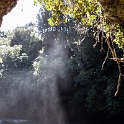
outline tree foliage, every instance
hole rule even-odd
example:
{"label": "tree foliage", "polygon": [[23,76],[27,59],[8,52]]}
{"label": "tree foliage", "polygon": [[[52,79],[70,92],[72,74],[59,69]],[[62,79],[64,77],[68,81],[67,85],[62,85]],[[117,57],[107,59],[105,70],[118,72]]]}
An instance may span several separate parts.
{"label": "tree foliage", "polygon": [[[122,22],[120,22],[120,16],[122,12],[121,12],[119,8],[118,13],[116,9],[119,7],[114,8],[114,7],[117,3],[116,0],[114,0],[113,5],[110,6],[110,9],[107,9],[107,6],[109,6],[110,3],[111,5],[111,1],[107,1],[95,0],[67,0],[63,1],[63,0],[43,0],[39,1],[42,3],[43,2],[46,9],[50,11],[51,11],[51,13],[52,17],[48,19],[49,23],[49,24],[54,25],[54,24],[57,25],[62,22],[68,22],[70,17],[80,20],[79,23],[80,25],[84,25],[91,26],[93,30],[97,41],[95,47],[99,41],[100,42],[102,47],[103,42],[107,42],[109,48],[112,54],[112,59],[117,62],[118,67],[119,71],[119,75],[117,89],[115,96],[117,95],[119,90],[121,78],[123,76],[122,71],[120,64],[120,63],[124,63],[124,58],[118,58],[117,53],[116,55],[116,50],[113,44],[114,44],[114,41],[120,48],[124,49],[124,44],[123,31],[124,27]],[[113,14],[109,17],[108,15],[107,17],[107,12],[105,9],[109,10],[108,11],[109,14]],[[123,7],[123,2],[121,1],[119,1],[119,5],[122,5]],[[82,29],[78,27],[77,29],[80,30]],[[117,15],[117,18],[114,16]],[[107,56],[106,56],[105,60],[106,60]],[[103,66],[105,62],[105,61],[104,61]],[[113,22],[114,19],[114,24]]]}
{"label": "tree foliage", "polygon": [[35,27],[31,27],[34,25],[30,23],[28,26],[28,24],[24,27],[18,27],[11,32],[2,32],[1,35],[0,55],[1,61],[1,66],[2,72],[9,69],[16,68],[21,68],[19,69],[27,68],[27,69],[31,67],[34,59],[38,56],[39,52],[42,48],[42,42],[43,41],[39,40],[38,35],[37,36],[33,29]]}
{"label": "tree foliage", "polygon": [[[123,36],[120,34],[123,33],[123,29],[122,31],[123,26],[115,21],[115,23],[112,22],[110,18],[109,18],[105,12],[105,11],[102,7],[102,6],[104,3],[107,7],[107,3],[111,1],[103,3],[101,1],[93,0],[64,0],[66,1],[60,0],[53,0],[55,1],[47,0],[41,0],[40,3],[44,3],[46,9],[52,12],[52,16],[49,20],[50,24],[57,24],[57,25],[61,22],[66,22],[68,21],[68,17],[70,16],[74,18],[78,18],[81,19],[81,23],[84,25],[91,25],[96,27],[100,30],[104,31],[105,32],[109,35],[112,33],[113,33],[117,36],[115,38],[116,43],[118,43],[120,47],[122,47],[124,46],[120,43],[123,42]],[[117,33],[116,35],[116,31],[116,30],[120,30]],[[117,38],[120,37],[120,40]],[[115,2],[117,0],[113,1]]]}
{"label": "tree foliage", "polygon": [[26,66],[28,67],[32,65],[32,61],[36,58],[37,55],[38,57],[39,52],[42,48],[42,42],[35,33],[33,29],[34,28],[32,23],[32,26],[31,23],[28,25],[25,26],[27,27],[20,27],[16,28],[13,32],[13,36],[10,43],[10,46],[18,45],[22,45],[22,50],[20,52],[20,56],[18,60],[18,64],[20,63],[21,65],[19,66]]}
{"label": "tree foliage", "polygon": [[[94,120],[100,120],[117,118],[118,116],[123,117],[123,112],[122,104],[119,102],[121,99],[123,104],[123,98],[121,94],[123,94],[122,90],[119,91],[121,92],[117,98],[113,97],[116,90],[116,82],[118,75],[117,67],[115,62],[107,59],[105,64],[103,70],[101,70],[104,59],[108,50],[108,46],[105,41],[101,47],[100,42],[98,42],[95,49],[93,47],[96,41],[92,31],[88,26],[84,26],[80,27],[84,30],[78,30],[73,26],[82,26],[77,23],[81,21],[72,18],[66,23],[61,23],[56,26],[52,26],[50,31],[49,29],[50,27],[48,24],[47,18],[45,16],[45,22],[41,16],[45,14],[41,14],[38,23],[38,27],[41,27],[40,33],[44,38],[43,43],[45,44],[43,53],[39,57],[33,64],[35,70],[34,74],[39,77],[38,83],[42,81],[46,76],[48,74],[51,80],[57,79],[57,83],[59,90],[60,99],[59,100],[63,107],[66,108],[67,112],[71,115],[72,119],[77,118],[84,116]],[[119,49],[117,45],[115,45],[118,57],[122,57],[122,49]],[[45,32],[43,32],[42,27],[47,24],[48,26]],[[64,89],[68,88],[69,83],[71,86],[71,91],[69,88],[68,92]],[[110,51],[108,55],[111,59],[112,55]],[[50,15],[47,10],[45,10],[47,14]],[[100,53],[100,50],[103,46],[103,49]],[[62,54],[64,49],[64,57]],[[98,39],[100,40],[100,35]],[[63,72],[62,67],[64,70]],[[123,90],[123,84],[122,87]],[[55,69],[54,67],[55,64]]]}
{"label": "tree foliage", "polygon": [[[123,89],[124,88],[123,83],[120,89],[120,94],[118,94],[118,97],[113,97],[116,90],[116,82],[118,78],[118,68],[115,61],[107,59],[103,69],[101,70],[103,61],[107,54],[108,46],[104,41],[101,47],[101,36],[96,34],[97,41],[99,41],[96,46],[96,41],[92,29],[88,26],[80,24],[81,18],[75,19],[70,16],[68,22],[62,22],[57,25],[50,26],[48,20],[51,16],[53,14],[42,7],[39,12],[37,16],[37,27],[39,31],[39,36],[35,33],[33,24],[30,23],[23,27],[19,27],[14,30],[11,34],[1,33],[1,44],[0,49],[1,60],[0,67],[1,71],[4,70],[3,76],[0,79],[0,104],[1,110],[0,108],[1,117],[12,117],[13,114],[16,117],[27,117],[31,118],[40,119],[46,117],[43,113],[44,111],[44,104],[48,111],[46,115],[50,117],[52,107],[56,108],[55,103],[58,103],[66,112],[69,119],[73,122],[73,119],[78,120],[85,117],[91,120],[102,121],[109,119],[123,118],[124,113],[124,109],[123,105],[124,101],[123,96]],[[117,56],[120,58],[122,57],[123,50],[118,48],[117,44],[113,44],[116,49]],[[108,58],[112,58],[112,53],[108,51]],[[57,116],[60,110],[54,111]],[[8,71],[5,71],[5,67],[7,67]],[[53,99],[48,99],[50,95]],[[6,46],[2,44],[6,42]],[[93,46],[97,47],[94,50]],[[19,110],[20,114],[16,112]],[[100,35],[103,32],[99,32]],[[31,67],[33,64],[33,68]],[[8,113],[7,108],[9,111]],[[55,89],[56,93],[54,91]]]}

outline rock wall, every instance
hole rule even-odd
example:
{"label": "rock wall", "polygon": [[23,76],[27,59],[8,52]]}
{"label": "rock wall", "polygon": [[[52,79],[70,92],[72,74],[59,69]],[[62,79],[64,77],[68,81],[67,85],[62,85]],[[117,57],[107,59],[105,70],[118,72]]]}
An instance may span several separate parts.
{"label": "rock wall", "polygon": [[111,22],[120,24],[123,28],[124,26],[124,0],[98,0],[98,1],[101,5],[108,20],[112,21]]}

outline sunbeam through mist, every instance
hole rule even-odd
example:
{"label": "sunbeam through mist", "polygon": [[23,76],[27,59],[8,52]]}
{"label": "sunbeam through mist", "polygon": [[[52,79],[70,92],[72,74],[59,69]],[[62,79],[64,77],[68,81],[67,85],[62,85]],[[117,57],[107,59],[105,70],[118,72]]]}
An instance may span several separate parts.
{"label": "sunbeam through mist", "polygon": [[[38,84],[40,84],[41,92],[42,105],[43,105],[42,111],[40,112],[41,116],[41,120],[42,120],[44,124],[51,124],[49,123],[56,124],[63,124],[66,120],[64,113],[64,111],[61,107],[60,104],[58,88],[59,83],[63,83],[63,87],[65,85],[64,83],[65,73],[65,69],[63,61],[61,57],[56,57],[61,54],[61,55],[64,54],[64,51],[62,51],[61,46],[57,45],[52,46],[49,50],[49,54],[45,57],[40,59],[40,65],[38,74],[40,74],[40,76],[38,80]],[[60,78],[63,78],[63,82],[57,80]]]}
{"label": "sunbeam through mist", "polygon": [[40,60],[35,60],[33,64],[35,71],[30,71],[27,69],[23,70],[13,69],[8,70],[3,76],[3,80],[2,81],[6,83],[2,83],[1,87],[6,87],[1,95],[0,108],[1,106],[0,113],[1,117],[4,118],[20,118],[25,119],[30,118],[34,118],[38,120],[44,124],[65,124],[67,121],[64,111],[60,103],[61,101],[60,102],[59,86],[63,86],[63,90],[66,87],[65,91],[69,85],[69,83],[67,87],[66,80],[66,74],[65,64],[63,61],[64,52],[61,46],[56,43],[56,44],[52,46],[49,50],[49,54],[43,55],[42,53],[40,56]]}

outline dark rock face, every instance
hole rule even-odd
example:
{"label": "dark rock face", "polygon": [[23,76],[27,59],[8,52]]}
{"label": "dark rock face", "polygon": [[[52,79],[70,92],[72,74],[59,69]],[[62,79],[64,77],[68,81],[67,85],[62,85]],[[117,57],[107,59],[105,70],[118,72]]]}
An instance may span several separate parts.
{"label": "dark rock face", "polygon": [[119,24],[123,27],[124,27],[124,0],[98,0],[98,1],[101,5],[108,20],[112,21],[111,22]]}

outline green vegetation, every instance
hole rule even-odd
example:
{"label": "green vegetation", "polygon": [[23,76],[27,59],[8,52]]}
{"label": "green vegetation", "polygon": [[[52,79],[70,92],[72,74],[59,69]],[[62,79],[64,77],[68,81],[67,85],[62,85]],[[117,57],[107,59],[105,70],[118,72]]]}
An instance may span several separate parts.
{"label": "green vegetation", "polygon": [[[47,19],[50,18],[49,12],[44,9],[41,9],[41,11],[47,14],[42,14],[41,18],[38,16],[39,21],[38,22],[39,31],[44,38],[43,43],[45,44],[44,51],[41,55],[41,59],[34,62],[34,66],[35,70],[34,73],[38,78],[38,82],[42,81],[45,77],[45,76],[50,74],[49,79],[52,80],[56,78],[59,91],[59,95],[60,97],[59,101],[64,109],[69,113],[69,117],[73,120],[73,118],[80,118],[84,117],[84,116],[93,120],[102,121],[109,119],[111,120],[122,119],[123,115],[123,83],[121,87],[120,92],[116,99],[114,96],[116,89],[116,84],[118,77],[118,68],[116,64],[113,60],[109,60],[107,59],[105,64],[103,70],[101,70],[104,59],[106,55],[108,49],[108,45],[104,42],[102,46],[104,50],[100,52],[101,44],[98,42],[94,50],[93,46],[96,42],[91,28],[87,26],[82,26],[85,31],[80,32],[73,28],[75,25],[78,26],[78,21],[81,22],[78,19],[76,24],[75,21],[77,20],[72,18],[66,23],[61,23],[57,26],[52,26],[48,25]],[[115,44],[116,51],[118,56],[122,58],[123,51]],[[108,57],[112,58],[112,55],[109,51]],[[43,30],[45,27],[46,31]]]}
{"label": "green vegetation", "polygon": [[[50,26],[48,23],[48,19],[51,18],[51,12],[48,11],[42,6],[37,16],[37,22],[38,34],[34,29],[34,24],[30,23],[23,27],[18,27],[11,32],[1,32],[1,36],[0,57],[1,57],[0,64],[1,75],[0,82],[0,113],[1,117],[10,117],[23,118],[27,117],[35,119],[41,119],[41,116],[44,109],[44,96],[43,92],[45,86],[46,88],[45,94],[49,94],[45,97],[51,96],[51,93],[56,86],[57,88],[58,98],[52,96],[52,101],[45,102],[48,107],[50,104],[54,106],[53,102],[54,103],[59,103],[66,112],[68,117],[71,121],[76,120],[81,120],[81,118],[87,118],[90,120],[103,121],[123,119],[124,113],[124,109],[123,105],[124,101],[123,97],[124,95],[123,88],[124,88],[123,84],[121,85],[120,92],[117,97],[113,97],[116,90],[116,84],[118,77],[118,68],[115,61],[107,59],[102,70],[102,64],[107,53],[108,48],[108,44],[105,42],[103,42],[102,47],[100,42],[96,43],[92,27],[79,25],[80,20],[75,19],[70,17],[69,22],[62,22],[58,25]],[[118,47],[118,45],[114,44],[118,58],[122,58],[123,50]],[[109,52],[107,57],[111,58],[113,53]],[[79,26],[82,30],[75,29]],[[98,41],[101,38],[98,34]],[[56,85],[52,85],[54,81]],[[47,112],[48,116],[51,113]],[[17,113],[18,110],[21,113]],[[101,48],[103,50],[100,52]],[[95,46],[95,49],[92,47]]]}
{"label": "green vegetation", "polygon": [[[83,25],[92,26],[92,29],[96,38],[96,44],[94,44],[94,48],[96,46],[99,41],[101,44],[101,50],[104,50],[102,44],[103,46],[103,42],[107,42],[109,48],[112,54],[112,59],[117,62],[119,73],[117,89],[115,93],[115,96],[117,96],[120,87],[121,77],[124,76],[122,73],[122,69],[120,65],[120,64],[124,63],[124,58],[119,58],[116,53],[116,50],[114,45],[116,42],[120,48],[124,49],[124,35],[123,10],[124,5],[122,1],[121,0],[117,1],[118,0],[110,1],[112,0],[107,1],[99,0],[64,0],[66,1],[60,0],[38,0],[37,2],[43,3],[46,9],[51,12],[51,18],[48,18],[49,23],[51,26],[56,25],[57,25],[63,22],[68,23],[66,22],[70,21],[70,18],[76,18],[74,19],[78,20],[78,25],[80,25],[76,27],[77,31],[81,30],[81,26]],[[105,59],[105,61],[108,56],[108,52]],[[105,62],[104,60],[103,67]],[[77,24],[76,22],[75,26]],[[123,57],[123,52],[122,55]]]}
{"label": "green vegetation", "polygon": [[[1,47],[0,45],[1,51],[0,55],[1,59],[1,62],[4,66],[6,70],[9,68],[22,68],[23,70],[24,66],[26,68],[30,68],[28,67],[32,66],[33,60],[38,56],[39,52],[40,49],[41,51],[42,46],[42,42],[35,33],[33,29],[33,24],[29,23],[31,24],[24,26],[26,27],[18,27],[15,29],[14,29],[12,33],[8,32],[6,35],[1,37]],[[2,32],[1,33],[2,35]]]}
{"label": "green vegetation", "polygon": [[[104,31],[105,32],[110,36],[112,36],[114,32],[115,38],[115,42],[119,44],[119,46],[123,48],[123,24],[121,23],[124,23],[116,20],[123,19],[122,14],[123,16],[123,11],[122,6],[123,8],[123,3],[121,0],[119,1],[117,6],[116,0],[114,0],[111,4],[111,1],[91,0],[64,0],[66,1],[58,0],[37,0],[37,2],[44,3],[46,9],[52,13],[52,17],[47,20],[49,20],[49,24],[53,25],[55,24],[57,25],[62,22],[66,22],[70,19],[68,17],[70,16],[77,19],[80,19],[80,22],[84,25],[94,26],[100,30]],[[118,6],[120,6],[121,6],[119,10]],[[109,13],[109,16],[106,14]],[[113,17],[113,21],[112,19]],[[116,30],[117,32],[116,34]],[[36,4],[36,1],[35,2]]]}

